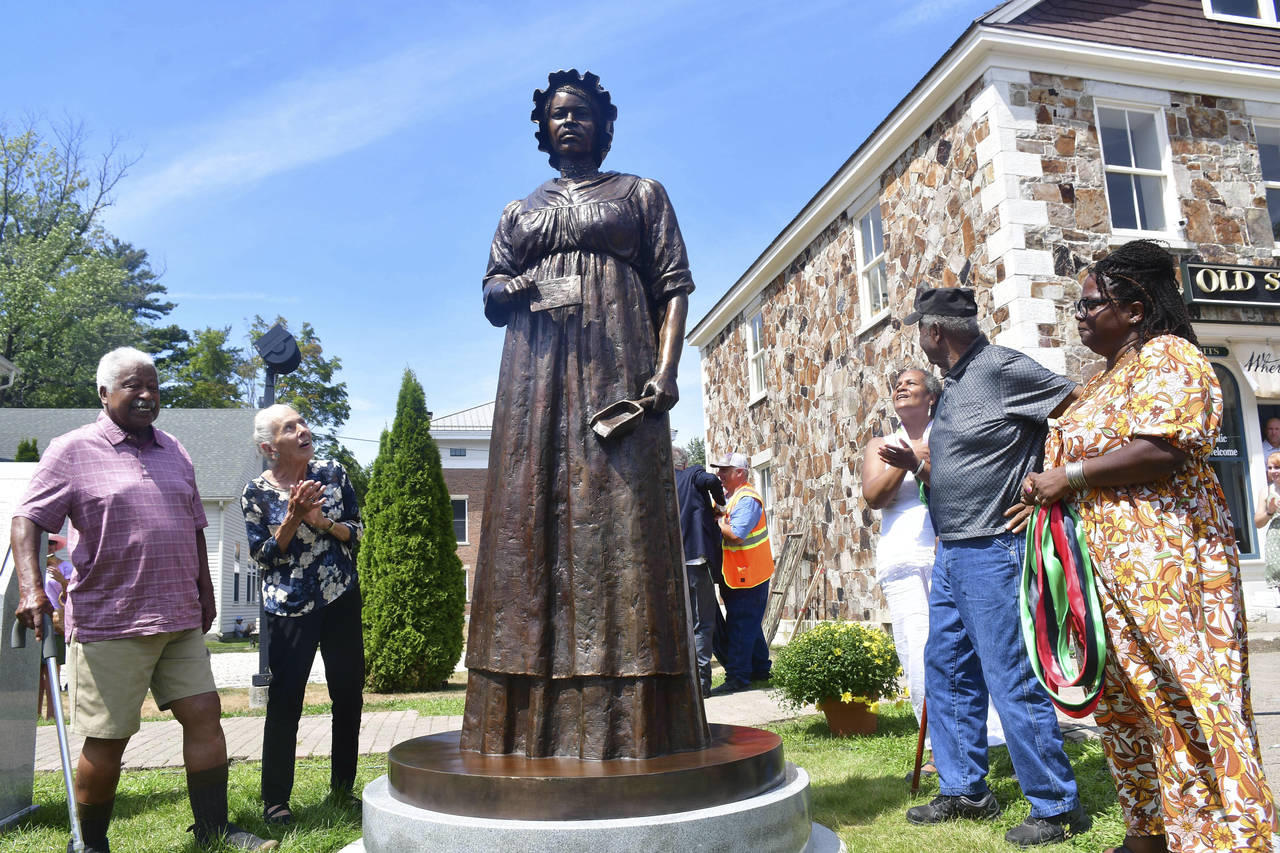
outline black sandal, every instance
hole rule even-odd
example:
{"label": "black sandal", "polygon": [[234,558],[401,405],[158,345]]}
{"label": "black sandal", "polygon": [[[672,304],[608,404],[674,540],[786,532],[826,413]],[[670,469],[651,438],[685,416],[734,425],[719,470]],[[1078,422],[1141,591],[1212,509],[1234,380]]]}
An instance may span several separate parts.
{"label": "black sandal", "polygon": [[283,803],[264,807],[263,812],[263,821],[269,825],[284,826],[291,824],[293,820],[293,816],[288,803]]}

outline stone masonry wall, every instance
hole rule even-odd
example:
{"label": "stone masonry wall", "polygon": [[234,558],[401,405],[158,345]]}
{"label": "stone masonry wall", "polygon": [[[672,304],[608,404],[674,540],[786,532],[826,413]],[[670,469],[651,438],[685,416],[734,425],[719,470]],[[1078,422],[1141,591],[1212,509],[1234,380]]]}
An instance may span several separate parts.
{"label": "stone masonry wall", "polygon": [[[751,455],[772,451],[775,526],[782,533],[810,530],[809,559],[827,574],[808,616],[886,620],[887,610],[874,582],[873,556],[879,521],[860,496],[861,456],[868,440],[894,428],[887,378],[902,367],[927,364],[917,345],[915,328],[899,326],[919,287],[964,285],[976,288],[982,329],[993,341],[1025,351],[1049,367],[1081,380],[1097,369],[1097,358],[1080,344],[1070,303],[1079,297],[1078,271],[1113,247],[1094,112],[1095,96],[1164,105],[1186,238],[1171,235],[1175,250],[1221,263],[1275,264],[1256,145],[1245,103],[1190,93],[1155,93],[1073,78],[991,68],[881,175],[878,182],[884,228],[891,316],[868,326],[860,313],[854,239],[861,207],[843,212],[761,293],[758,308],[763,313],[768,395],[747,407],[746,324],[757,308],[748,308],[702,351],[706,413],[710,454],[735,449]],[[1273,310],[1215,308],[1212,319],[1276,323]],[[793,608],[807,579],[793,587]]]}

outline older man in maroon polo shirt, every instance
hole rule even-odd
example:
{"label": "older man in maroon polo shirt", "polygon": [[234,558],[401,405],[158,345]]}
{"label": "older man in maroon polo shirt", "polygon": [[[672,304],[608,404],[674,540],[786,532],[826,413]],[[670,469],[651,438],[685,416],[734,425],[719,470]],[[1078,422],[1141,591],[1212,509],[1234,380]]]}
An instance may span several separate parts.
{"label": "older man in maroon polo shirt", "polygon": [[136,349],[121,348],[104,355],[97,372],[98,393],[104,408],[94,422],[55,439],[45,452],[12,521],[11,539],[21,589],[17,618],[41,635],[41,614],[53,611],[41,581],[40,530],[57,532],[68,518],[81,536],[72,558],[75,567],[68,589],[65,624],[70,650],[73,730],[85,737],[76,777],[77,806],[87,851],[109,851],[107,833],[126,744],[139,729],[141,704],[149,687],[159,708],[171,710],[182,727],[184,759],[196,838],[202,845],[222,841],[238,849],[267,850],[278,846],[228,822],[227,804],[228,766],[218,698],[203,637],[217,615],[203,531],[207,524],[190,459],[177,439],[151,426],[159,411],[159,383],[152,357]]}

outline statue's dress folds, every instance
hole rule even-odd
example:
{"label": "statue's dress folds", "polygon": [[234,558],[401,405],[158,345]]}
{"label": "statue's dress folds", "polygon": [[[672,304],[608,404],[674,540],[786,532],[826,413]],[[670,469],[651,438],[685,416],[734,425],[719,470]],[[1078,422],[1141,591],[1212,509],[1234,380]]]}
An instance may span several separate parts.
{"label": "statue's dress folds", "polygon": [[708,737],[692,655],[668,416],[648,412],[640,428],[620,440],[602,441],[587,425],[592,413],[620,399],[636,399],[656,368],[660,327],[667,299],[693,289],[683,240],[664,188],[653,180],[606,172],[581,181],[554,179],[505,209],[493,240],[485,286],[526,273],[538,282],[580,275],[581,303],[534,312],[523,299],[505,309],[486,303],[489,321],[507,327],[491,438],[486,501],[474,582],[466,663],[470,671],[461,748],[482,752],[603,759],[642,758],[705,747]]}

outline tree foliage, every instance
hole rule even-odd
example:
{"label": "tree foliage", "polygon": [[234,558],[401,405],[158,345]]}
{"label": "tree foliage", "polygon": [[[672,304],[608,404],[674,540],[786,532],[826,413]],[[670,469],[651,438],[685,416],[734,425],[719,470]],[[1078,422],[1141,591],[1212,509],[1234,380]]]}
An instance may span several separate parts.
{"label": "tree foliage", "polygon": [[705,466],[706,462],[705,445],[704,440],[700,437],[694,437],[689,442],[685,449],[688,456],[688,461],[690,465],[696,464]]}
{"label": "tree foliage", "polygon": [[[337,442],[336,432],[350,415],[346,383],[334,381],[342,361],[337,356],[325,358],[320,339],[310,323],[302,322],[300,330],[291,330],[302,354],[301,364],[293,373],[276,378],[275,402],[289,404],[303,416],[316,435],[317,452],[332,453]],[[256,396],[265,379],[265,364],[252,347],[250,357],[243,362],[240,373],[245,398],[253,405],[257,404]],[[288,329],[288,321],[280,315],[270,322],[256,314],[250,323],[249,336],[252,345],[277,322]]]}
{"label": "tree foliage", "polygon": [[424,690],[444,682],[454,669],[462,651],[465,581],[453,531],[451,504],[443,476],[438,448],[431,436],[423,389],[410,369],[405,372],[397,404],[397,413],[390,432],[383,432],[364,507],[366,530],[358,561],[364,603],[364,635],[368,688],[379,693]]}
{"label": "tree foliage", "polygon": [[21,370],[12,387],[0,390],[0,406],[97,406],[93,377],[98,359],[108,349],[145,340],[149,325],[174,306],[159,299],[164,290],[146,263],[146,253],[112,239],[101,227],[99,219],[132,162],[119,156],[113,144],[95,161],[84,152],[86,135],[75,123],[51,128],[45,139],[33,119],[14,132],[0,122],[0,354]]}
{"label": "tree foliage", "polygon": [[243,405],[239,371],[244,360],[243,351],[227,344],[231,331],[230,326],[219,329],[205,328],[185,337],[185,341],[176,345],[171,356],[157,361],[158,370],[164,378],[165,384],[163,399],[166,406],[182,408],[231,408]]}
{"label": "tree foliage", "polygon": [[37,439],[33,436],[32,438],[20,440],[17,446],[14,462],[39,462],[39,456]]}

